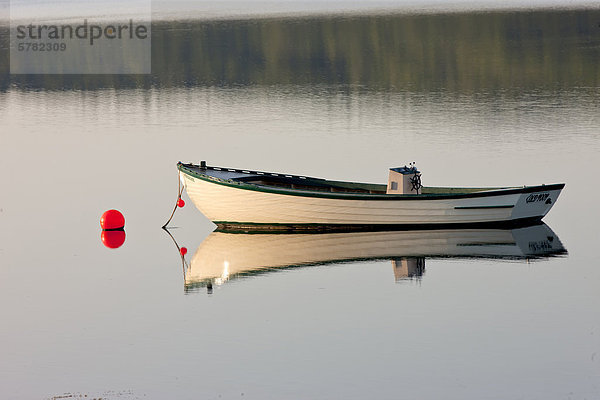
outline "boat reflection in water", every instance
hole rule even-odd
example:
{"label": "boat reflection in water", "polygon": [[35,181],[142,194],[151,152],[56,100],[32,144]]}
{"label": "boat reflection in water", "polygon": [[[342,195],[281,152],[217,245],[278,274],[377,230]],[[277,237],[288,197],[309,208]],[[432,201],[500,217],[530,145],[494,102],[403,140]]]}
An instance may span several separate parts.
{"label": "boat reflection in water", "polygon": [[392,261],[395,280],[420,279],[425,269],[425,258],[483,258],[517,260],[536,260],[567,253],[556,234],[545,223],[516,229],[472,229],[326,233],[314,234],[304,233],[252,234],[215,231],[202,242],[188,263],[184,260],[185,291],[189,292],[205,287],[211,292],[213,285],[220,285],[231,279],[286,268],[344,262],[388,259]]}

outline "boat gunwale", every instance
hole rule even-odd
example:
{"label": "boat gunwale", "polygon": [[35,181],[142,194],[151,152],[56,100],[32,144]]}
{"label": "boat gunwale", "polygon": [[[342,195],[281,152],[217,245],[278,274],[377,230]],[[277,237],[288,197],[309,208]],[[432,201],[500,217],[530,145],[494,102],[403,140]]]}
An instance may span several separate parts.
{"label": "boat gunwale", "polygon": [[[200,173],[190,167],[203,168],[195,164],[178,162],[177,166],[179,171],[193,177],[204,181],[238,189],[249,190],[273,194],[344,200],[374,200],[378,201],[385,200],[433,200],[462,199],[532,193],[541,191],[560,190],[564,189],[565,183],[507,188],[491,188],[477,192],[465,193],[433,193],[414,195],[416,194],[389,194],[338,192],[324,192],[266,186],[231,179],[227,180]],[[223,167],[206,166],[207,169],[245,172],[263,175],[286,176],[305,180],[328,181],[324,179],[288,174],[277,174],[268,172],[245,170]]]}

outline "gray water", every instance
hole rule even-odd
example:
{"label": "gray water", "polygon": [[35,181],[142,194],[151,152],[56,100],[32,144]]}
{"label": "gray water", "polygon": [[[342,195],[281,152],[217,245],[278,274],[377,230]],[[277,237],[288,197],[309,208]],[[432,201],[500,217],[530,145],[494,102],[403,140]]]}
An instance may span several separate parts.
{"label": "gray water", "polygon": [[[597,13],[589,11],[476,14],[449,16],[283,19],[249,25],[243,21],[188,26],[170,40],[193,43],[194,35],[218,50],[225,39],[229,52],[210,51],[210,66],[182,52],[158,62],[150,81],[106,80],[105,77],[3,76],[0,95],[0,398],[46,399],[54,396],[86,396],[106,399],[592,399],[600,397],[598,177],[600,171],[600,29]],[[207,290],[186,290],[181,259],[170,237],[160,228],[171,212],[177,194],[177,160],[339,179],[385,183],[388,168],[416,160],[426,185],[496,186],[566,182],[563,194],[545,220],[569,253],[535,260],[427,257],[424,276],[396,281],[389,259],[295,267],[230,280]],[[187,200],[184,208],[177,210],[170,231],[180,245],[189,249],[186,263],[215,227]],[[99,218],[104,210],[118,208],[126,215],[126,243],[110,251],[100,241]],[[292,44],[278,59],[269,58],[269,46],[278,46],[257,33],[279,29],[275,36]],[[218,44],[197,32],[222,32]],[[366,39],[345,42],[342,31]],[[236,32],[249,33],[245,42],[233,41]],[[173,67],[179,56],[188,73]],[[380,54],[374,50],[374,42],[389,50]],[[250,62],[230,62],[243,53]],[[317,48],[328,39],[329,54]]]}

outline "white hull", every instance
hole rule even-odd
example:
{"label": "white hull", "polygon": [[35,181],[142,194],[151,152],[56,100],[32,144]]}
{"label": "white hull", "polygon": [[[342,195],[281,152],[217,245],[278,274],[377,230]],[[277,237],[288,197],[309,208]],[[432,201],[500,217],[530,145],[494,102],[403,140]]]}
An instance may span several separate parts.
{"label": "white hull", "polygon": [[408,200],[399,198],[382,200],[340,198],[328,198],[277,193],[245,189],[216,183],[181,172],[181,179],[189,197],[198,209],[211,220],[217,223],[267,224],[372,225],[471,224],[541,219],[551,209],[562,189],[546,190],[541,187],[540,191],[549,201],[526,201],[533,192],[507,194],[460,198],[447,198]]}

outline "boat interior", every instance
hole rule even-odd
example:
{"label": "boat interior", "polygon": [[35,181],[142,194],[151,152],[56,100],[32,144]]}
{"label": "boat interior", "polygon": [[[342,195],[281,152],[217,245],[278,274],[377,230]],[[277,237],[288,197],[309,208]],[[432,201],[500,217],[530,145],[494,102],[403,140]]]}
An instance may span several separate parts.
{"label": "boat interior", "polygon": [[[191,164],[180,164],[183,168],[199,174],[204,175],[226,181],[236,181],[259,186],[283,188],[307,191],[344,193],[377,194],[386,194],[387,184],[379,184],[337,181],[323,179],[296,175],[237,169]],[[471,193],[490,190],[503,189],[505,188],[463,188],[441,187],[424,187],[420,190],[422,194],[456,194]]]}

